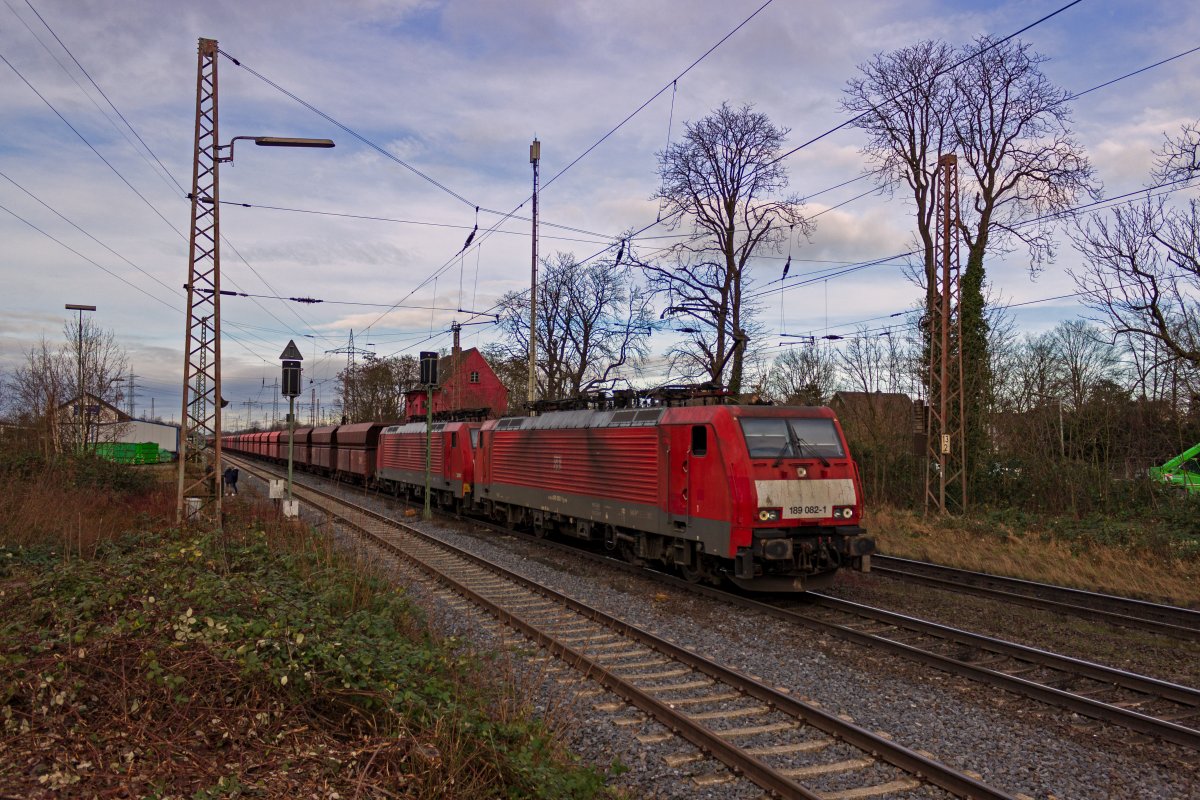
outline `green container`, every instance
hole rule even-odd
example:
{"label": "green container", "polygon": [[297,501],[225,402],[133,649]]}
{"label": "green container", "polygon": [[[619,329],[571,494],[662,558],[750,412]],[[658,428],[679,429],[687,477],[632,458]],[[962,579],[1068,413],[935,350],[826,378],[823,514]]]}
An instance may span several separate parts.
{"label": "green container", "polygon": [[140,443],[114,442],[98,443],[95,447],[96,456],[121,464],[151,464],[163,462],[163,453],[167,454],[165,460],[170,461],[170,454],[167,450],[161,452],[157,444],[152,442]]}

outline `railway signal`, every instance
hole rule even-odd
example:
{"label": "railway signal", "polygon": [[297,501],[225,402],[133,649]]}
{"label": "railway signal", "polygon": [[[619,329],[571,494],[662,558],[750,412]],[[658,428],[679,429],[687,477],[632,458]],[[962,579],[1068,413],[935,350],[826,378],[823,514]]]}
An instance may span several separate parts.
{"label": "railway signal", "polygon": [[288,344],[280,356],[282,363],[282,392],[288,399],[289,406],[288,417],[288,471],[286,499],[284,506],[284,516],[297,516],[298,508],[292,494],[293,479],[294,433],[295,428],[294,405],[295,399],[301,392],[301,366],[302,356],[293,340],[289,340]]}
{"label": "railway signal", "polygon": [[423,519],[427,520],[431,519],[430,495],[431,491],[432,447],[432,392],[438,381],[438,362],[439,354],[434,351],[421,351],[419,355],[420,359],[420,381],[427,388],[426,407],[426,452],[425,489]]}

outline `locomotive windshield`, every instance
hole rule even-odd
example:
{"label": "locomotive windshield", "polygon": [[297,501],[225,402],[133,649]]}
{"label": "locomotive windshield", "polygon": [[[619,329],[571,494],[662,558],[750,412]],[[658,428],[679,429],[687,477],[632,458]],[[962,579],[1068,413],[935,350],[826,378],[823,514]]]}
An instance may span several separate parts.
{"label": "locomotive windshield", "polygon": [[740,420],[751,458],[815,458],[820,459],[844,457],[844,450],[832,420],[825,418],[744,418]]}

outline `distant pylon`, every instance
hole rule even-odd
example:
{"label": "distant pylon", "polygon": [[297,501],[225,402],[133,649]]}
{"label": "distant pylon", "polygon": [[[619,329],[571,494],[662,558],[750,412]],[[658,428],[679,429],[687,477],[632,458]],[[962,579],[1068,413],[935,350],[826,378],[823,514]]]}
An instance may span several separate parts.
{"label": "distant pylon", "polygon": [[328,354],[343,354],[347,355],[346,379],[343,383],[343,415],[349,414],[353,408],[352,402],[354,374],[356,362],[354,357],[358,354],[362,354],[370,358],[375,355],[372,351],[355,347],[353,329],[349,333],[348,346],[325,351]]}
{"label": "distant pylon", "polygon": [[955,154],[944,154],[939,157],[934,183],[934,211],[938,222],[934,241],[937,308],[930,316],[930,347],[926,481],[926,512],[933,508],[942,513],[965,510],[967,501],[965,459],[965,406],[964,402],[960,292],[958,167]]}

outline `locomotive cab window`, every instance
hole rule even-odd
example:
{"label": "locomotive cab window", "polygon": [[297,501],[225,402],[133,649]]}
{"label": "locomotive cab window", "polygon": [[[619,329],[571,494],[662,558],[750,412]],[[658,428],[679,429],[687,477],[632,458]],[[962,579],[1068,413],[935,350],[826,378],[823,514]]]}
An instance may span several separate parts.
{"label": "locomotive cab window", "polygon": [[457,445],[457,432],[451,432],[451,447],[456,449]]}
{"label": "locomotive cab window", "polygon": [[481,433],[480,429],[475,428],[470,430],[470,434],[471,444],[472,448],[478,448],[480,445],[480,435]]}
{"label": "locomotive cab window", "polygon": [[692,426],[691,443],[691,452],[693,456],[702,456],[706,455],[707,449],[707,427],[701,426]]}
{"label": "locomotive cab window", "polygon": [[744,417],[740,420],[749,453],[751,458],[844,458],[844,450],[832,420],[825,418],[756,418]]}

